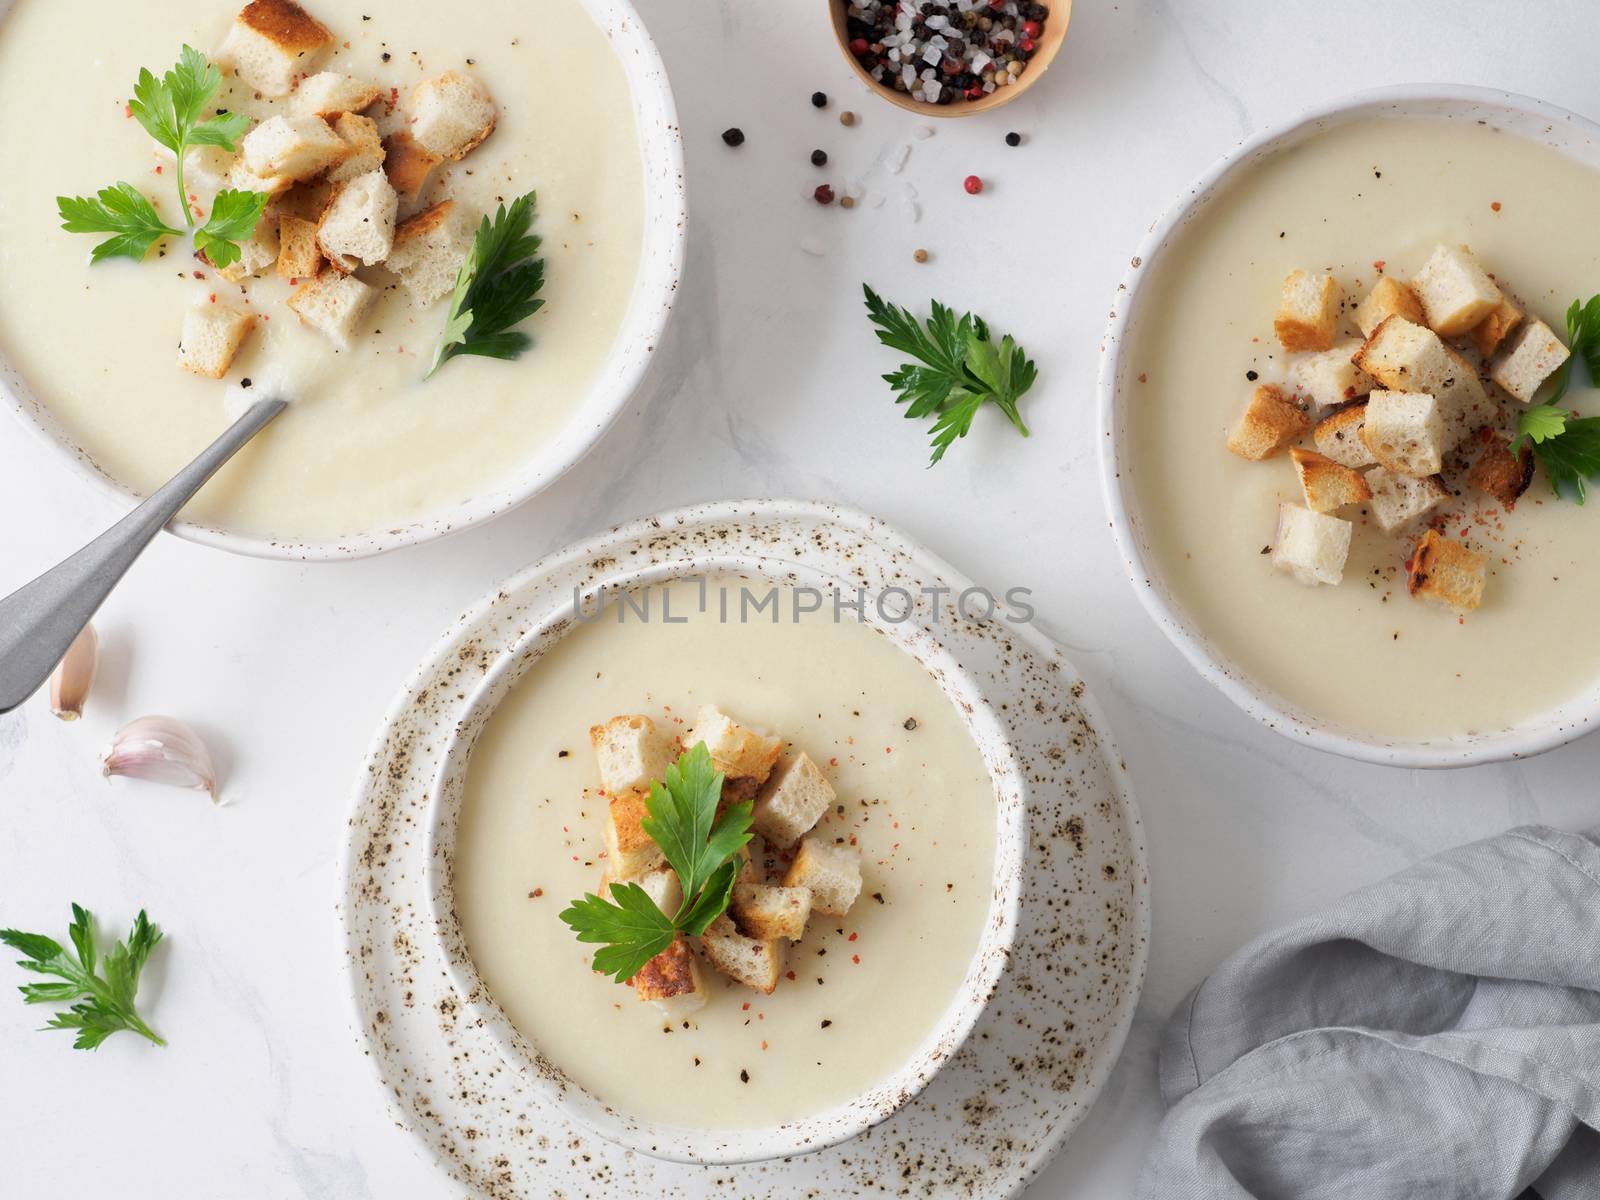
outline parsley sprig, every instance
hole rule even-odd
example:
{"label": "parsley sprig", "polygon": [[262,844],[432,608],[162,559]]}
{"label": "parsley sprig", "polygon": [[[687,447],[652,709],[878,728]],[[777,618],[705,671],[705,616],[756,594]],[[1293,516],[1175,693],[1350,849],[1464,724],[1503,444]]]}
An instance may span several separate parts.
{"label": "parsley sprig", "polygon": [[472,248],[459,271],[441,339],[426,378],[457,354],[467,354],[514,360],[533,343],[530,335],[512,328],[539,310],[545,302],[537,296],[544,282],[544,261],[534,257],[542,240],[531,232],[537,195],[530,191],[507,205],[501,205],[492,221],[485,214],[477,231]]}
{"label": "parsley sprig", "polygon": [[1570,493],[1578,504],[1585,504],[1588,479],[1600,478],[1600,417],[1579,418],[1559,404],[1570,387],[1574,363],[1581,359],[1592,383],[1600,379],[1600,294],[1584,302],[1575,299],[1567,311],[1568,344],[1571,354],[1558,373],[1556,386],[1548,402],[1522,409],[1509,451],[1517,453],[1525,437],[1548,477],[1557,496]]}
{"label": "parsley sprig", "polygon": [[0,942],[28,956],[16,965],[27,971],[62,981],[25,984],[19,988],[27,1004],[70,1004],[65,1011],[57,1012],[44,1028],[76,1030],[74,1049],[96,1049],[111,1033],[133,1031],[158,1046],[167,1044],[139,1017],[134,1004],[141,972],[163,935],[141,909],[126,940],[115,944],[102,960],[98,958],[93,914],[73,903],[69,936],[75,955],[50,937],[10,929],[0,930]]}
{"label": "parsley sprig", "polygon": [[740,866],[739,851],[750,841],[751,801],[731,806],[718,815],[723,781],[702,741],[666,768],[664,781],[652,783],[643,828],[662,851],[681,883],[683,900],[676,914],[664,914],[637,883],[611,884],[609,901],[589,893],[558,914],[582,942],[602,945],[594,960],[594,969],[625,983],[653,958],[667,949],[679,932],[698,937],[728,906]]}
{"label": "parsley sprig", "polygon": [[979,409],[986,403],[994,403],[1024,438],[1030,434],[1018,410],[1018,402],[1034,383],[1037,373],[1034,363],[1008,334],[996,343],[983,319],[970,313],[957,318],[952,310],[933,300],[926,330],[910,312],[880,298],[870,286],[863,285],[867,310],[881,344],[910,355],[923,365],[909,363],[883,377],[897,393],[896,402],[908,405],[904,415],[909,419],[934,418],[930,466],[940,461],[952,443],[967,434]]}
{"label": "parsley sprig", "polygon": [[100,190],[95,197],[57,197],[58,209],[66,231],[114,235],[94,248],[92,262],[114,257],[142,260],[156,240],[194,230],[194,245],[215,267],[225,267],[240,259],[239,242],[249,239],[270,198],[268,194],[227,188],[216,196],[209,219],[197,229],[185,181],[185,159],[189,148],[209,144],[232,151],[251,121],[242,113],[220,112],[204,118],[205,109],[221,83],[221,71],[191,46],[183,45],[178,63],[161,78],[142,68],[127,108],[154,140],[174,153],[174,177],[187,230],[174,229],[161,219],[151,202],[125,181]]}

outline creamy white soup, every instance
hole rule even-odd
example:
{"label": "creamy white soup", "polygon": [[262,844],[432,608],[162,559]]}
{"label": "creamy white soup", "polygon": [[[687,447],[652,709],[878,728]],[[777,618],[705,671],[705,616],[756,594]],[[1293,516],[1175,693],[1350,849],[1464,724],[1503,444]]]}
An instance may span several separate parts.
{"label": "creamy white soup", "polygon": [[[1226,433],[1250,394],[1249,371],[1270,382],[1284,375],[1272,324],[1283,279],[1296,268],[1334,273],[1353,308],[1383,270],[1408,280],[1438,243],[1469,245],[1481,262],[1559,333],[1569,301],[1600,292],[1600,237],[1591,218],[1600,203],[1600,174],[1549,149],[1484,125],[1438,120],[1392,119],[1353,124],[1320,134],[1251,168],[1208,204],[1157,262],[1146,282],[1125,392],[1138,508],[1162,580],[1196,627],[1238,668],[1304,711],[1348,728],[1401,739],[1497,731],[1569,699],[1600,677],[1600,638],[1573,636],[1600,590],[1600,504],[1556,500],[1541,469],[1511,513],[1475,491],[1452,500],[1446,532],[1488,555],[1488,579],[1480,608],[1462,616],[1407,595],[1403,544],[1379,532],[1362,505],[1340,511],[1357,525],[1342,585],[1307,588],[1275,569],[1263,549],[1273,541],[1279,501],[1303,501],[1287,455],[1250,463],[1227,452]],[[1594,391],[1575,388],[1567,401],[1588,414],[1598,410]],[[1347,336],[1359,336],[1347,308]]]}
{"label": "creamy white soup", "polygon": [[[165,73],[184,43],[215,52],[243,0],[165,0],[159,5],[19,0],[0,24],[0,143],[6,147],[6,169],[0,173],[0,349],[71,436],[110,477],[143,494],[160,484],[226,427],[225,389],[243,379],[284,378],[294,404],[184,510],[186,519],[255,535],[315,540],[385,529],[428,517],[505,479],[552,442],[580,405],[616,336],[637,277],[644,189],[628,84],[607,39],[576,0],[475,0],[468,5],[310,0],[305,5],[338,39],[320,69],[352,74],[403,94],[420,81],[448,70],[471,72],[495,98],[500,121],[490,138],[460,162],[436,170],[424,194],[399,214],[451,197],[475,216],[535,189],[546,270],[545,307],[524,326],[536,344],[515,363],[459,356],[424,383],[448,300],[420,310],[380,267],[360,274],[384,292],[344,352],[283,306],[291,284],[275,276],[247,281],[242,291],[262,319],[221,382],[180,373],[174,363],[184,310],[214,293],[238,301],[240,292],[187,255],[187,242],[169,238],[164,257],[88,265],[95,237],[62,231],[54,197],[89,194],[122,179],[150,197],[170,224],[179,222],[170,161],[124,109],[141,66]],[[290,102],[258,100],[230,77],[215,103],[262,119]],[[191,187],[203,211],[214,188],[191,157]],[[380,127],[396,118],[379,102]]]}
{"label": "creamy white soup", "polygon": [[[697,1128],[753,1127],[804,1118],[857,1095],[907,1062],[953,1000],[975,952],[990,904],[996,812],[991,780],[954,706],[927,672],[888,639],[850,620],[834,625],[828,613],[742,624],[695,612],[695,584],[673,585],[672,613],[692,615],[688,624],[606,620],[578,627],[535,664],[493,714],[472,752],[453,861],[456,907],[472,958],[509,1019],[574,1080],[604,1102],[642,1118]],[[803,940],[789,947],[778,989],[768,996],[707,971],[711,1000],[684,1025],[589,968],[593,948],[579,944],[557,915],[569,901],[595,889],[604,864],[603,809],[584,801],[583,790],[600,784],[587,729],[620,713],[643,713],[677,731],[707,703],[812,755],[838,793],[838,805],[818,826],[819,833],[856,838],[862,861],[863,891],[847,917],[812,916]]]}

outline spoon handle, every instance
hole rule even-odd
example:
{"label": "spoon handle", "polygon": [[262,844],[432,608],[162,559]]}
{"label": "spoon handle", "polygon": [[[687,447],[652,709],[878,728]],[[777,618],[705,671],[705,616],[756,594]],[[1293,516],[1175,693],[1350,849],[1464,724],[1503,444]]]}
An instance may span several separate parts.
{"label": "spoon handle", "polygon": [[16,708],[44,683],[84,627],[141,552],[182,507],[248,441],[287,406],[285,400],[258,400],[199,456],[120,521],[74,555],[0,601],[0,714]]}

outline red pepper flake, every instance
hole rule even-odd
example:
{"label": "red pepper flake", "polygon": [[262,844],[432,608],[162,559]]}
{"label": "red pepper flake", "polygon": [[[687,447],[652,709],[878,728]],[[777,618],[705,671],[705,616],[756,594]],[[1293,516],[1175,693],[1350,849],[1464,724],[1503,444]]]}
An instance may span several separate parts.
{"label": "red pepper flake", "polygon": [[848,937],[848,942],[855,942],[858,938],[858,932],[852,932]]}
{"label": "red pepper flake", "polygon": [[538,898],[542,897],[544,893],[542,887],[537,887],[528,893],[529,898]]}
{"label": "red pepper flake", "polygon": [[829,762],[830,766],[836,767],[838,764],[838,758],[835,756],[830,758]]}
{"label": "red pepper flake", "polygon": [[197,270],[193,272],[193,279],[202,280],[206,278],[203,272]]}
{"label": "red pepper flake", "polygon": [[741,1006],[741,1011],[748,1011],[750,1008],[750,1002],[744,1002]]}
{"label": "red pepper flake", "polygon": [[853,964],[859,965],[860,961],[860,956],[857,954],[853,955],[851,960]]}
{"label": "red pepper flake", "polygon": [[297,277],[291,277],[289,281],[291,286],[298,286],[299,281]]}
{"label": "red pepper flake", "polygon": [[159,175],[163,174],[164,170],[164,166],[161,164],[157,164],[154,168],[154,173]]}
{"label": "red pepper flake", "polygon": [[886,754],[892,754],[893,750],[892,746],[887,746],[884,748]]}
{"label": "red pepper flake", "polygon": [[785,976],[788,980],[793,981],[796,979],[796,975],[795,971],[791,970],[787,972]]}
{"label": "red pepper flake", "polygon": [[209,302],[213,304],[217,302],[217,297],[216,293],[210,293],[209,298]]}
{"label": "red pepper flake", "polygon": [[125,118],[132,118],[133,114],[130,104],[124,103],[124,114]]}
{"label": "red pepper flake", "polygon": [[1386,260],[1375,260],[1372,264],[1375,270],[1381,274],[1385,270],[1386,264]]}
{"label": "red pepper flake", "polygon": [[763,1040],[760,1045],[761,1051],[766,1051],[768,1048],[768,1042],[765,1040]]}
{"label": "red pepper flake", "polygon": [[1492,211],[1497,212],[1501,211],[1502,206],[1499,201],[1493,201],[1490,206]]}
{"label": "red pepper flake", "polygon": [[1147,382],[1147,373],[1141,373],[1137,378],[1139,383],[1143,384]]}

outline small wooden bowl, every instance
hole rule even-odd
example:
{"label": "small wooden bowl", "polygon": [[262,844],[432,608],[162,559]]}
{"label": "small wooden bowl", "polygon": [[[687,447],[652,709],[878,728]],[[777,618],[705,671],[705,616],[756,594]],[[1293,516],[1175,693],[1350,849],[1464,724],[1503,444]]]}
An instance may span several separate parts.
{"label": "small wooden bowl", "polygon": [[1065,39],[1072,11],[1072,0],[1045,0],[1051,10],[1035,52],[1017,83],[1000,88],[978,100],[959,100],[947,105],[932,104],[914,99],[908,94],[874,80],[850,51],[847,27],[847,0],[827,0],[837,41],[841,52],[855,73],[873,92],[897,107],[926,117],[949,118],[973,115],[998,108],[1017,98],[1034,85],[1053,61]]}

